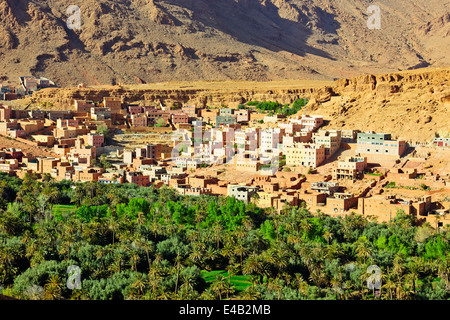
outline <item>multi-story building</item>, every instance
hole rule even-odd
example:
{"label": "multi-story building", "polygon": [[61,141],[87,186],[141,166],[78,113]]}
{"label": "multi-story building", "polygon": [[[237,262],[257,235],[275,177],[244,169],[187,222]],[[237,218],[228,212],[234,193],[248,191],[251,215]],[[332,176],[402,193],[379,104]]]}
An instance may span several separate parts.
{"label": "multi-story building", "polygon": [[137,113],[139,114],[132,114],[130,118],[131,118],[131,125],[134,127],[147,127],[148,123],[148,119],[146,115],[141,113]]}
{"label": "multi-story building", "polygon": [[111,112],[112,113],[116,114],[120,114],[121,112],[121,110],[122,102],[120,97],[104,97],[103,102],[103,107],[105,108],[109,108]]}
{"label": "multi-story building", "polygon": [[144,107],[139,105],[128,105],[128,113],[132,115],[135,114],[145,113],[144,112]]}
{"label": "multi-story building", "polygon": [[339,184],[335,182],[331,182],[319,181],[321,182],[316,182],[311,184],[310,189],[322,193],[324,193],[330,196],[332,195],[339,190]]}
{"label": "multi-story building", "polygon": [[304,131],[300,132],[296,132],[295,134],[287,134],[283,135],[282,140],[282,145],[281,147],[283,152],[285,152],[285,148],[293,146],[293,144],[298,143],[307,143],[311,141],[312,135],[312,131]]}
{"label": "multi-story building", "polygon": [[358,210],[360,215],[367,216],[372,216],[376,217],[379,223],[389,221],[395,217],[398,211],[402,211],[408,215],[412,215],[419,219],[426,216],[431,208],[431,196],[424,196],[417,201],[400,199],[393,195],[388,196],[377,196],[365,198],[358,198]]}
{"label": "multi-story building", "polygon": [[150,144],[144,146],[140,148],[136,148],[135,152],[135,156],[138,157],[150,158],[153,159],[160,158],[162,151],[162,146],[164,145],[158,144]]}
{"label": "multi-story building", "polygon": [[16,159],[4,159],[0,158],[0,172],[10,172],[19,169],[19,161]]}
{"label": "multi-story building", "polygon": [[249,203],[252,197],[252,196],[257,195],[257,193],[259,189],[256,187],[247,186],[233,185],[228,185],[227,188],[227,195],[231,197],[233,197],[246,203]]}
{"label": "multi-story building", "polygon": [[159,110],[149,110],[151,111],[146,111],[146,114],[148,118],[148,125],[152,124],[150,125],[156,124],[159,119],[163,119],[166,125],[168,122],[170,117],[170,113],[165,111]]}
{"label": "multi-story building", "polygon": [[257,151],[260,141],[260,137],[261,129],[257,128],[246,128],[244,131],[240,130],[236,130],[234,133],[234,141],[238,150],[242,151]]}
{"label": "multi-story building", "polygon": [[381,133],[368,132],[366,133],[357,133],[357,145],[356,154],[367,157],[368,161],[375,161],[394,160],[398,159],[402,156],[406,149],[406,142],[402,140],[391,140],[391,134]]}
{"label": "multi-story building", "polygon": [[236,124],[236,119],[234,116],[228,115],[220,115],[215,117],[215,127],[217,128],[230,124]]}
{"label": "multi-story building", "polygon": [[73,178],[73,180],[83,182],[98,181],[99,177],[101,177],[103,172],[103,168],[87,168],[83,170],[75,171]]}
{"label": "multi-story building", "polygon": [[78,127],[79,125],[79,120],[77,119],[57,119],[57,123],[56,127],[58,128],[69,127]]}
{"label": "multi-story building", "polygon": [[222,116],[231,116],[233,115],[235,110],[230,108],[221,108],[219,112],[219,115]]}
{"label": "multi-story building", "polygon": [[234,114],[238,123],[243,122],[249,122],[250,118],[250,111],[245,109],[239,109],[234,111]]}
{"label": "multi-story building", "polygon": [[21,128],[25,131],[25,133],[27,136],[31,134],[41,130],[44,129],[45,125],[45,121],[43,120],[31,120],[25,119],[23,120],[18,120],[18,124],[19,123]]}
{"label": "multi-story building", "polygon": [[148,187],[150,184],[150,177],[145,175],[141,172],[135,171],[127,171],[125,175],[125,181],[129,183],[133,183],[143,187]]}
{"label": "multi-story building", "polygon": [[177,114],[172,114],[171,116],[171,120],[173,125],[181,123],[188,123],[189,121],[189,116],[185,114],[181,113]]}
{"label": "multi-story building", "polygon": [[348,179],[352,180],[357,179],[362,177],[364,171],[367,167],[367,157],[357,157],[350,156],[345,158],[345,160],[339,160],[337,163],[337,167],[333,169],[333,180],[342,179]]}
{"label": "multi-story building", "polygon": [[190,105],[186,105],[182,107],[182,112],[188,116],[188,117],[195,118],[199,116],[199,114],[200,108],[199,110],[196,106]]}
{"label": "multi-story building", "polygon": [[87,144],[93,146],[97,148],[104,147],[105,139],[104,135],[102,134],[98,134],[88,133],[87,136]]}
{"label": "multi-story building", "polygon": [[284,135],[284,129],[275,128],[273,129],[265,129],[260,131],[259,150],[261,154],[271,153],[269,154],[279,154],[282,140]]}
{"label": "multi-story building", "polygon": [[39,146],[50,147],[54,145],[55,139],[53,135],[32,135],[32,137],[34,140],[37,146]]}
{"label": "multi-story building", "polygon": [[95,107],[94,103],[86,101],[87,100],[75,100],[74,102],[74,106],[77,113],[90,113],[93,107]]}
{"label": "multi-story building", "polygon": [[46,173],[51,174],[53,167],[54,169],[57,165],[61,160],[62,159],[52,158],[37,158],[38,164],[38,172],[42,174]]}
{"label": "multi-story building", "polygon": [[89,132],[89,128],[77,127],[64,127],[60,128],[55,128],[53,131],[53,136],[57,139],[72,139],[76,138],[81,135],[86,134]]}
{"label": "multi-story building", "polygon": [[62,110],[52,110],[47,112],[47,118],[54,121],[54,120],[63,119],[67,120],[72,118],[72,111]]}
{"label": "multi-story building", "polygon": [[312,115],[302,115],[301,117],[297,116],[296,118],[290,119],[291,124],[292,123],[297,123],[302,125],[302,131],[314,131],[318,129],[323,123],[323,118],[322,116]]}
{"label": "multi-story building", "polygon": [[325,148],[325,153],[326,159],[330,158],[340,147],[341,139],[341,131],[339,130],[318,130],[320,131],[314,133],[312,138],[314,143],[318,145],[323,144]]}
{"label": "multi-story building", "polygon": [[34,77],[24,77],[23,82],[24,87],[28,90],[33,92],[38,90],[38,79]]}
{"label": "multi-story building", "polygon": [[11,119],[12,107],[10,106],[3,106],[0,102],[0,121],[6,121],[6,122],[10,120]]}
{"label": "multi-story building", "polygon": [[285,148],[286,154],[286,165],[291,166],[303,166],[308,167],[315,168],[321,164],[326,159],[325,154],[325,148],[323,144],[321,145],[306,143],[295,143],[293,146]]}
{"label": "multi-story building", "polygon": [[294,123],[291,122],[287,123],[280,123],[278,124],[278,128],[284,129],[286,134],[288,134],[292,135],[302,130],[303,126],[301,123]]}
{"label": "multi-story building", "polygon": [[133,162],[133,160],[136,156],[136,151],[134,150],[128,149],[124,149],[123,154],[123,162],[126,164],[132,164]]}
{"label": "multi-story building", "polygon": [[111,119],[111,115],[112,113],[110,108],[102,107],[92,107],[91,110],[91,119],[97,121]]}

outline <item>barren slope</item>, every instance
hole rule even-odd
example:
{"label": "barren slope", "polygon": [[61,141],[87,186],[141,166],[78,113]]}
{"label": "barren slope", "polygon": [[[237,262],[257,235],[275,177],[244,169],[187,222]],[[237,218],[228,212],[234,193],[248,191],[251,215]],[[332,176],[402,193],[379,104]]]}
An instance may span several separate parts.
{"label": "barren slope", "polygon": [[[51,78],[62,87],[83,82],[90,84],[133,84],[145,82],[209,80],[254,80],[261,81],[281,79],[330,79],[356,76],[363,73],[382,73],[427,66],[449,66],[449,4],[439,0],[408,0],[402,1],[380,0],[376,2],[381,8],[381,30],[369,30],[366,24],[369,15],[366,11],[371,2],[364,0],[226,0],[219,1],[201,0],[89,0],[70,2],[59,0],[0,0],[0,79],[16,82],[18,76],[30,74]],[[82,16],[82,30],[69,30],[66,25],[68,17],[66,10],[70,3],[80,5]]]}
{"label": "barren slope", "polygon": [[[365,75],[349,79],[342,79],[337,81],[333,88],[336,95],[328,100],[327,96],[321,98],[327,101],[315,103],[312,99],[306,109],[306,112],[321,114],[329,121],[328,127],[333,128],[356,129],[363,131],[372,130],[378,132],[387,132],[398,138],[404,139],[411,143],[421,143],[430,142],[437,132],[450,134],[450,68],[441,68],[439,69],[421,69],[412,71],[373,75]],[[321,100],[320,95],[315,98]]]}

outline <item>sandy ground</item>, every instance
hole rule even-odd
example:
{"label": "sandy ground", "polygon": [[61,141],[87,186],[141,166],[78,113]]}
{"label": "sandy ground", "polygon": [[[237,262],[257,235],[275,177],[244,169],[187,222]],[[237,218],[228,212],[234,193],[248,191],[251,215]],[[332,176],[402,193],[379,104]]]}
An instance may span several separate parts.
{"label": "sandy ground", "polygon": [[25,143],[13,139],[9,139],[3,136],[0,136],[0,149],[7,148],[11,148],[20,149],[25,152],[29,152],[35,156],[42,157],[55,157],[55,154],[48,149],[47,149],[40,147],[29,145]]}

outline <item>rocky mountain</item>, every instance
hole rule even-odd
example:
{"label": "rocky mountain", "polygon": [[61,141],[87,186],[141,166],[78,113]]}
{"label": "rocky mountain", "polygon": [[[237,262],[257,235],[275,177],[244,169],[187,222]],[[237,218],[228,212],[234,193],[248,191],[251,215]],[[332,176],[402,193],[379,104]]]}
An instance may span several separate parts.
{"label": "rocky mountain", "polygon": [[[373,2],[367,0],[110,0],[0,0],[0,81],[16,83],[19,76],[30,74],[50,78],[61,86],[68,86],[83,82],[89,85],[112,84],[131,84],[167,81],[218,80],[236,79],[261,81],[283,79],[307,79],[326,80],[352,77],[366,73],[384,73],[430,66],[438,67],[449,66],[450,32],[450,2],[441,0],[406,0],[402,1],[380,0],[374,3],[380,8],[381,29],[370,29],[366,23],[374,14],[366,10]],[[73,16],[73,12],[67,12],[69,5],[80,6],[81,29],[70,29],[66,22]]]}

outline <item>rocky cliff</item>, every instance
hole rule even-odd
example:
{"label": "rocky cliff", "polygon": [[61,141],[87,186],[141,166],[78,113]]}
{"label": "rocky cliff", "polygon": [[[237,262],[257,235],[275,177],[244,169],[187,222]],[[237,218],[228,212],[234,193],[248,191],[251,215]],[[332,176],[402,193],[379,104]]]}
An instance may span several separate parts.
{"label": "rocky cliff", "polygon": [[367,74],[352,78],[340,79],[334,82],[314,81],[294,81],[250,82],[242,81],[204,82],[174,82],[143,85],[90,87],[81,89],[73,88],[41,90],[33,95],[35,107],[44,102],[50,102],[58,109],[71,109],[73,99],[89,99],[101,102],[103,97],[112,96],[122,97],[124,102],[140,101],[146,104],[162,104],[186,103],[201,106],[233,106],[253,100],[266,100],[290,103],[299,98],[306,98],[310,100],[305,109],[306,113],[323,115],[327,121],[328,128],[358,129],[362,131],[372,130],[378,132],[389,132],[394,136],[413,142],[426,142],[431,140],[437,132],[450,132],[450,68],[425,69],[382,74]]}

